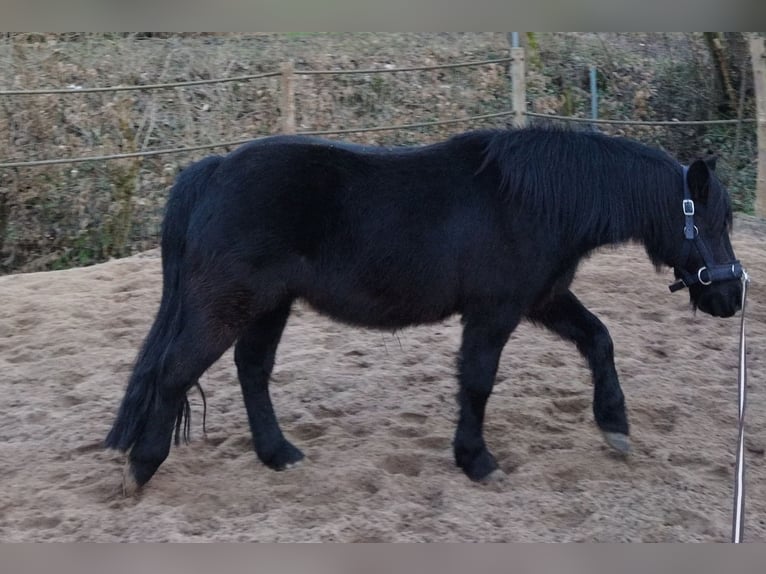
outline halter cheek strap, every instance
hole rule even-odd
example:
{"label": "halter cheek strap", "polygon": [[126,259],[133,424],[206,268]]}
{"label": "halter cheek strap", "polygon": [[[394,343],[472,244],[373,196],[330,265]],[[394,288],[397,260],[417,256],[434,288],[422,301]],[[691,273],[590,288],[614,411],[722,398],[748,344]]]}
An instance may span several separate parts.
{"label": "halter cheek strap", "polygon": [[[669,286],[670,291],[674,292],[697,283],[708,285],[715,282],[741,278],[743,274],[742,264],[737,260],[729,264],[719,265],[714,264],[712,253],[699,235],[698,228],[694,225],[695,205],[691,197],[687,181],[688,167],[683,166],[683,176],[684,196],[682,204],[684,216],[684,235],[685,239],[679,260],[680,264],[674,268],[682,278]],[[697,251],[704,261],[705,265],[699,268],[696,273],[689,273],[682,266],[688,261],[692,247],[696,247]]]}

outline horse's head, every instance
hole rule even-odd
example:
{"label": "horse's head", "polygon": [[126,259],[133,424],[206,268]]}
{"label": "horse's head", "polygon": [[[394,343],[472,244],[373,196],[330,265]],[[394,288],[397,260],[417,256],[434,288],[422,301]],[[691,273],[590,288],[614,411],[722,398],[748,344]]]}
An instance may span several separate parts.
{"label": "horse's head", "polygon": [[678,207],[678,222],[683,218],[683,228],[678,230],[679,241],[678,256],[674,263],[674,271],[677,282],[670,286],[672,292],[687,286],[693,306],[715,317],[729,317],[736,313],[741,306],[743,268],[735,256],[729,239],[732,217],[728,193],[715,174],[715,160],[695,160],[688,168],[684,168],[684,200]]}

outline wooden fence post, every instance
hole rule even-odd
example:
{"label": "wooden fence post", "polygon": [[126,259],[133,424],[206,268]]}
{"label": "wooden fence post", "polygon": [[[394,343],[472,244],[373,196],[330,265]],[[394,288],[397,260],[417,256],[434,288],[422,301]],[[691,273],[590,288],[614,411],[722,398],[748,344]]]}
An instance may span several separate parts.
{"label": "wooden fence post", "polygon": [[281,127],[282,133],[288,134],[292,134],[296,132],[295,106],[294,83],[294,63],[291,61],[281,63]]}
{"label": "wooden fence post", "polygon": [[513,47],[510,49],[511,55],[510,68],[510,72],[512,84],[512,100],[513,122],[516,127],[523,127],[527,124],[526,107],[525,57],[525,50],[521,47]]}
{"label": "wooden fence post", "polygon": [[750,40],[750,49],[757,106],[757,127],[758,169],[755,196],[755,214],[760,217],[766,217],[766,48],[764,44],[764,38],[754,35]]}

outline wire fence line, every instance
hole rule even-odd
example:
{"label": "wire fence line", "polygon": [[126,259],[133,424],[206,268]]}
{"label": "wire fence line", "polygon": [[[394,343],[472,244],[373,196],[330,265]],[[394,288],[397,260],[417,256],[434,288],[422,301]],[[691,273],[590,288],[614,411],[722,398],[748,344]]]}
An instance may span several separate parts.
{"label": "wire fence line", "polygon": [[564,116],[552,114],[545,114],[530,112],[526,112],[525,115],[530,117],[566,121],[581,123],[600,124],[633,125],[658,126],[710,125],[735,124],[744,122],[746,123],[757,122],[757,118],[728,119],[718,120],[658,120],[654,121],[648,120],[624,120],[594,119],[571,116]]}
{"label": "wire fence line", "polygon": [[[106,155],[24,161],[0,163],[0,169],[33,167],[62,164],[72,164],[96,161],[104,161],[184,153],[201,150],[242,145],[274,134],[260,134],[253,137],[191,146]],[[513,111],[498,112],[430,122],[342,129],[298,131],[294,135],[316,136],[321,135],[335,135],[400,130],[461,123],[512,115]],[[749,118],[726,120],[679,120],[657,121],[592,119],[570,116],[526,112],[525,115],[535,118],[585,123],[628,125],[663,126],[706,125],[735,124],[742,122],[757,122],[756,118]]]}
{"label": "wire fence line", "polygon": [[63,164],[72,164],[96,161],[101,161],[125,159],[189,152],[220,147],[226,147],[244,144],[264,136],[264,135],[251,138],[214,143],[212,144],[202,144],[193,146],[142,151],[117,154],[112,154],[96,156],[88,156],[73,158],[64,158],[0,163],[0,168],[16,168],[41,166]]}
{"label": "wire fence line", "polygon": [[[15,168],[100,161],[135,158],[187,152],[224,147],[230,147],[240,145],[270,136],[271,134],[261,134],[250,138],[175,148],[170,148],[127,153],[80,157],[0,163],[0,168]],[[319,130],[301,131],[290,135],[303,135],[308,136],[357,133],[410,129],[467,122],[510,115],[513,111],[504,111],[452,119],[418,123],[331,130]]]}
{"label": "wire fence line", "polygon": [[324,135],[354,133],[358,133],[404,129],[410,129],[433,126],[460,123],[510,115],[512,115],[513,111],[504,111],[451,119],[417,123],[393,125],[389,126],[377,126],[362,128],[355,128],[335,130],[325,130],[303,131],[298,132],[294,135]]}
{"label": "wire fence line", "polygon": [[123,86],[84,88],[77,87],[67,88],[24,90],[0,90],[0,96],[52,95],[55,94],[80,94],[104,92],[136,91],[147,90],[167,89],[181,87],[230,82],[241,82],[264,78],[276,77],[281,75],[281,72],[270,72],[258,74],[247,75],[224,78],[186,81],[169,83]]}
{"label": "wire fence line", "polygon": [[[234,82],[240,82],[280,76],[282,71],[275,71],[263,73],[223,78],[140,85],[85,88],[78,87],[24,90],[0,90],[0,96],[52,95],[57,94],[79,94],[108,92],[154,90],[219,83]],[[417,66],[394,68],[379,68],[344,70],[293,70],[294,75],[341,75],[358,74],[389,73],[457,68],[506,63],[511,62],[510,57],[446,64]]]}
{"label": "wire fence line", "polygon": [[[272,134],[260,134],[255,137],[188,146],[92,156],[21,161],[0,163],[0,169],[20,168],[137,158],[183,153],[208,149],[238,146]],[[84,88],[70,88],[27,90],[0,90],[0,96],[13,96],[92,93],[163,89],[229,82],[240,82],[282,76],[281,71],[263,73],[223,78],[143,85]],[[522,115],[533,118],[581,123],[597,124],[659,126],[711,125],[734,124],[756,122],[756,118],[748,118],[724,120],[622,120],[596,119],[530,112],[525,110]],[[388,73],[448,69],[507,63],[514,61],[511,57],[443,64],[389,68],[376,68],[345,70],[292,70],[293,75],[339,75]],[[511,115],[516,112],[509,110],[498,112],[429,122],[341,129],[297,131],[295,135],[333,135],[400,130],[461,123]]]}
{"label": "wire fence line", "polygon": [[[18,161],[0,163],[0,169],[21,168],[138,158],[173,154],[241,145],[271,134],[260,134],[249,138],[180,147],[81,157]],[[283,71],[270,72],[224,78],[140,85],[85,88],[65,88],[22,90],[0,90],[0,96],[62,95],[130,91],[169,89],[183,87],[229,82],[243,82],[252,80],[283,76]],[[339,75],[389,73],[449,69],[507,63],[511,61],[510,57],[442,64],[386,68],[371,68],[348,70],[292,70],[293,75]],[[346,134],[409,129],[468,122],[490,118],[511,115],[511,110],[493,113],[430,122],[345,129],[313,130],[298,132],[299,135],[323,135]]]}
{"label": "wire fence line", "polygon": [[294,70],[295,75],[340,75],[372,73],[388,73],[445,69],[486,65],[495,64],[508,63],[512,60],[509,56],[504,58],[483,60],[481,61],[473,61],[449,64],[416,66],[395,68],[383,68],[344,70]]}

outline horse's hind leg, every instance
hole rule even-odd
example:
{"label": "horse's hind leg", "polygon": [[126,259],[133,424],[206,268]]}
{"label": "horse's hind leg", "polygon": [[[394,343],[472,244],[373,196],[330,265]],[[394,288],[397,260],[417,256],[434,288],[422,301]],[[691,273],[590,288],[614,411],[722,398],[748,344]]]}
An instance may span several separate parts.
{"label": "horse's hind leg", "polygon": [[183,329],[171,341],[164,353],[161,365],[157,365],[156,386],[152,391],[153,406],[138,437],[129,452],[123,487],[126,494],[130,494],[149,480],[169,454],[176,418],[186,393],[233,342],[235,335],[219,321],[214,320],[209,314],[188,305],[185,309],[187,316]]}
{"label": "horse's hind leg", "polygon": [[282,470],[304,458],[302,452],[294,446],[283,436],[274,411],[268,388],[269,380],[274,364],[277,347],[290,312],[291,302],[287,302],[276,309],[261,315],[249,325],[235,346],[235,361],[252,434],[254,448],[259,459],[266,465],[275,470]]}
{"label": "horse's hind leg", "polygon": [[453,444],[456,464],[473,480],[478,481],[489,477],[498,467],[496,460],[486,447],[483,437],[482,429],[486,405],[492,390],[502,350],[511,333],[518,323],[518,314],[514,311],[506,314],[499,309],[493,309],[489,312],[464,316],[463,338],[459,360],[459,419]]}
{"label": "horse's hind leg", "polygon": [[628,422],[625,409],[625,400],[615,368],[613,345],[611,337],[605,325],[583,305],[570,290],[554,297],[542,307],[537,309],[530,315],[530,319],[543,325],[563,338],[574,342],[581,353],[587,360],[593,375],[594,387],[594,395],[593,408],[595,420],[609,445],[625,455],[630,451]]}

